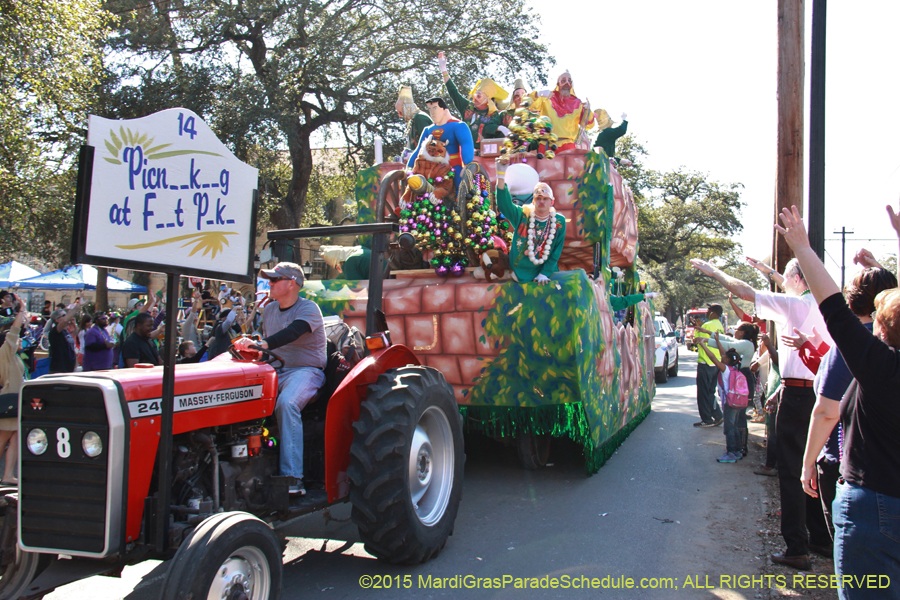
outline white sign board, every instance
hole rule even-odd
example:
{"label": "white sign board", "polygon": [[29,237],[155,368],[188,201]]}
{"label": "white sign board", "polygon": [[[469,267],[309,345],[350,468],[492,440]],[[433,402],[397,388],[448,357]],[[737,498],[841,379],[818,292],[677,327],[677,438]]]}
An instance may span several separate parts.
{"label": "white sign board", "polygon": [[93,147],[93,164],[88,205],[80,207],[85,232],[79,236],[84,246],[83,254],[93,258],[93,264],[140,263],[156,266],[147,270],[188,274],[228,276],[235,281],[250,278],[254,245],[254,199],[258,176],[256,169],[238,160],[217,138],[206,123],[190,110],[177,108],[163,111],[139,119],[119,121],[93,116],[89,118],[88,145]]}

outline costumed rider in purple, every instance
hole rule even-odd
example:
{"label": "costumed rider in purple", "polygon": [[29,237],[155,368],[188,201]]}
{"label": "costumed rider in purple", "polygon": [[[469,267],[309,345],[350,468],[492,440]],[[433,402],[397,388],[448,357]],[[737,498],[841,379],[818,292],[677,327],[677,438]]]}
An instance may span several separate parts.
{"label": "costumed rider in purple", "polygon": [[[272,270],[260,270],[260,276],[270,280],[269,296],[272,301],[265,306],[262,317],[262,332],[266,337],[257,345],[270,350],[278,349],[277,353],[285,365],[278,370],[278,394],[275,409],[280,431],[280,475],[297,478],[297,483],[289,487],[289,493],[305,495],[303,484],[303,430],[301,411],[314,397],[325,382],[324,369],[326,365],[326,339],[322,314],[317,304],[298,295],[304,283],[304,275],[300,266],[294,263],[280,262]],[[234,345],[246,352],[248,346],[257,343],[249,338],[240,338]]]}
{"label": "costumed rider in purple", "polygon": [[496,196],[498,209],[511,223],[514,233],[513,240],[509,254],[509,263],[515,279],[520,283],[535,282],[543,285],[548,283],[552,274],[558,271],[558,260],[562,252],[565,235],[566,219],[553,208],[554,198],[552,190],[547,183],[539,182],[534,187],[532,204],[517,207],[513,202],[505,180],[509,157],[503,156],[496,160]]}
{"label": "costumed rider in purple", "polygon": [[474,145],[471,133],[468,126],[452,116],[445,101],[438,96],[425,101],[425,103],[434,124],[425,128],[422,133],[417,146],[407,162],[407,167],[412,168],[425,140],[432,136],[436,139],[444,142],[450,162],[455,174],[455,187],[459,188],[461,174],[464,167],[474,159]]}

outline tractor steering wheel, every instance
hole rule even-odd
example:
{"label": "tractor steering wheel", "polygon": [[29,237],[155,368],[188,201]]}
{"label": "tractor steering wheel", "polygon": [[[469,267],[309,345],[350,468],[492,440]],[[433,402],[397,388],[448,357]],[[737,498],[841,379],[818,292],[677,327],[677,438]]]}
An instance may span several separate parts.
{"label": "tractor steering wheel", "polygon": [[[251,345],[247,347],[252,350],[258,351],[262,354],[262,358],[258,360],[265,364],[272,365],[276,370],[283,368],[285,364],[282,358],[272,351],[257,345]],[[277,366],[272,363],[279,363]]]}

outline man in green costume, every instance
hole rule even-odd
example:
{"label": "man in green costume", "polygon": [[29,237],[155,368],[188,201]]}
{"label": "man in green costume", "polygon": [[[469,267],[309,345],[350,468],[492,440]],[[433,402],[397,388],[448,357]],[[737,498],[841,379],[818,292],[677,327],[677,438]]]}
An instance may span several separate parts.
{"label": "man in green costume", "polygon": [[553,207],[554,199],[552,190],[548,184],[541,182],[535,184],[532,204],[520,207],[514,204],[505,181],[506,170],[509,161],[508,157],[504,156],[496,160],[496,187],[497,205],[500,211],[511,223],[514,233],[512,244],[510,248],[509,261],[515,279],[522,284],[534,281],[542,285],[547,284],[550,280],[549,276],[558,271],[558,260],[562,251],[565,237],[566,222],[564,217],[556,213]]}
{"label": "man in green costume", "polygon": [[440,51],[438,55],[439,65],[445,84],[454,106],[460,114],[462,120],[470,129],[476,150],[480,149],[480,142],[484,139],[501,138],[505,135],[497,130],[503,124],[504,113],[498,109],[495,102],[503,100],[508,96],[507,92],[501,88],[490,78],[481,79],[476,84],[469,97],[463,96],[450,78],[444,53]]}
{"label": "man in green costume", "polygon": [[628,124],[626,112],[621,114],[622,122],[619,126],[613,127],[614,123],[605,109],[598,109],[595,114],[600,130],[594,144],[595,148],[599,147],[606,151],[608,158],[616,158],[616,141],[626,133]]}
{"label": "man in green costume", "polygon": [[400,86],[399,95],[395,107],[399,116],[406,122],[406,134],[407,144],[400,162],[406,162],[410,153],[416,149],[423,130],[427,127],[433,124],[431,117],[426,113],[418,109],[413,99],[411,86]]}
{"label": "man in green costume", "polygon": [[517,78],[514,83],[511,99],[507,107],[503,112],[502,125],[500,131],[505,135],[509,134],[508,128],[515,115],[515,111],[520,108],[523,100],[527,94],[527,89],[523,78]]}

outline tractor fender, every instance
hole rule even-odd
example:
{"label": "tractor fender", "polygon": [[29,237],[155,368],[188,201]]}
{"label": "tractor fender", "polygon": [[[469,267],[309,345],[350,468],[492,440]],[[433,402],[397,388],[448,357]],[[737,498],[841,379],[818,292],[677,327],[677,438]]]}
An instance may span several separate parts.
{"label": "tractor fender", "polygon": [[402,345],[393,345],[385,349],[374,352],[355,365],[329,399],[326,414],[325,441],[325,480],[329,503],[346,497],[349,493],[350,482],[347,473],[354,433],[352,424],[359,419],[360,405],[366,398],[369,385],[376,382],[381,373],[408,365],[421,365],[420,361],[410,349]]}

